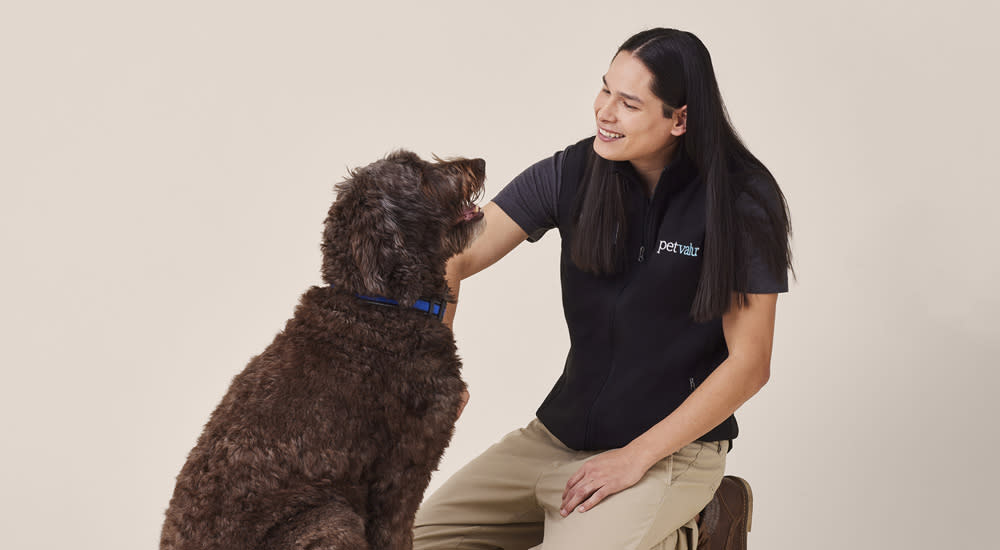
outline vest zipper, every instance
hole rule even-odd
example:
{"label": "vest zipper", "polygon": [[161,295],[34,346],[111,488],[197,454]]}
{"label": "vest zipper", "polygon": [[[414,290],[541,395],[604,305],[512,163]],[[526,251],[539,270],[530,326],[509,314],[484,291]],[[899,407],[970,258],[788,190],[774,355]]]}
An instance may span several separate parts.
{"label": "vest zipper", "polygon": [[[609,342],[611,357],[611,362],[606,379],[589,407],[585,424],[584,443],[589,449],[592,433],[592,416],[595,408],[616,370],[615,357],[615,341],[614,337],[616,313],[618,299],[635,277],[634,272],[624,283],[619,290],[615,300],[615,304],[612,308],[611,317],[609,324],[610,335]],[[646,201],[643,216],[642,232],[640,236],[640,248],[638,258],[640,264],[644,262],[645,256],[645,248],[644,244],[648,239],[651,214],[653,207],[652,197]]]}
{"label": "vest zipper", "polygon": [[[644,210],[643,229],[640,238],[640,248],[638,260],[639,263],[643,263],[645,258],[645,242],[649,241],[650,233],[651,233],[650,228],[654,217],[650,215],[653,209],[655,203],[656,193],[654,192],[652,196],[647,199]],[[659,185],[656,189],[659,190]]]}
{"label": "vest zipper", "polygon": [[646,201],[646,202],[643,214],[643,218],[642,231],[640,235],[640,247],[638,261],[640,263],[644,262],[645,254],[645,248],[644,244],[648,240],[650,212],[652,209],[652,197]]}

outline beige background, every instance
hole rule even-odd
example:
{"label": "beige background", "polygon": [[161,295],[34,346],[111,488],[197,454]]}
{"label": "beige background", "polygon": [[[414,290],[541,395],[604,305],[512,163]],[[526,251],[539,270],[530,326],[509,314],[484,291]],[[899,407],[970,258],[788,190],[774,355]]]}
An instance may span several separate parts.
{"label": "beige background", "polygon": [[[402,4],[314,2],[11,2],[0,9],[0,258],[2,467],[0,471],[0,546],[7,548],[154,548],[174,477],[232,376],[280,330],[302,291],[318,282],[320,227],[338,178],[399,146],[428,154],[482,156],[488,161],[489,198],[525,166],[594,131],[590,104],[614,50],[628,35],[652,25],[693,30],[709,47],[734,124],[782,185],[792,208],[798,281],[780,300],[771,381],[739,414],[742,430],[728,468],[753,482],[757,504],[751,543],[755,549],[987,548],[995,519],[998,374],[998,179],[992,167],[996,153],[998,9],[990,2],[415,2]],[[567,342],[559,300],[556,233],[464,283],[456,330],[472,398],[431,489],[504,433],[527,422],[561,370]]]}

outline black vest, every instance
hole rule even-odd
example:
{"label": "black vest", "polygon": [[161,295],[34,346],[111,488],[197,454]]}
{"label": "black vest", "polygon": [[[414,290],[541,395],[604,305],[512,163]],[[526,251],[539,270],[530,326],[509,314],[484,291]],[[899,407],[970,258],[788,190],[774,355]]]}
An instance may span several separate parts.
{"label": "black vest", "polygon": [[[559,228],[562,240],[561,267],[562,298],[571,344],[563,372],[536,413],[545,426],[568,447],[579,450],[599,450],[623,447],[671,413],[728,355],[720,320],[696,324],[689,314],[701,272],[705,231],[705,190],[693,164],[681,151],[661,175],[653,197],[648,198],[640,180],[629,162],[613,163],[625,190],[627,267],[615,276],[596,276],[577,269],[570,258],[573,210],[588,159],[593,153],[593,137],[566,148],[563,160],[558,210]],[[735,438],[739,429],[733,416],[698,439],[712,441]]]}

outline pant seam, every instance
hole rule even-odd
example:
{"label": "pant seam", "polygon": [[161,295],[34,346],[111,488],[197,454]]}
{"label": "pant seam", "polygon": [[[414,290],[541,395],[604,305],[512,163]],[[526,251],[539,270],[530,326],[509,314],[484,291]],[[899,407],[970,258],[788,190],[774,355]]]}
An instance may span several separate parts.
{"label": "pant seam", "polygon": [[705,447],[705,444],[700,444],[699,449],[694,458],[688,463],[686,468],[671,479],[671,485],[674,479],[680,479],[682,475],[686,473],[696,461],[697,461]]}
{"label": "pant seam", "polygon": [[[666,498],[675,479],[680,479],[700,457],[702,451],[706,446],[700,445],[699,449],[694,458],[688,464],[686,468],[675,476],[671,476],[668,480],[668,487],[664,491],[659,502],[656,507],[657,513],[663,506]],[[646,522],[645,528],[641,531],[641,535],[635,543],[637,545],[642,542],[648,532],[650,527],[655,519],[656,513],[650,516]],[[673,472],[673,462],[669,471]],[[674,454],[669,457],[673,460]],[[662,541],[655,543],[659,545]]]}

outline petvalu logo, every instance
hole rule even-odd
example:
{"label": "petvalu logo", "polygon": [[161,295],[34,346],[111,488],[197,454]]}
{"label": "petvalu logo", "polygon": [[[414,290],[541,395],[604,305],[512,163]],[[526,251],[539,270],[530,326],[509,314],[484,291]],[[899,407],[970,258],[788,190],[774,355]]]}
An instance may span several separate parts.
{"label": "petvalu logo", "polygon": [[658,246],[657,253],[658,255],[664,251],[682,255],[696,257],[701,247],[695,247],[693,243],[686,245],[676,242],[669,242],[661,239]]}

